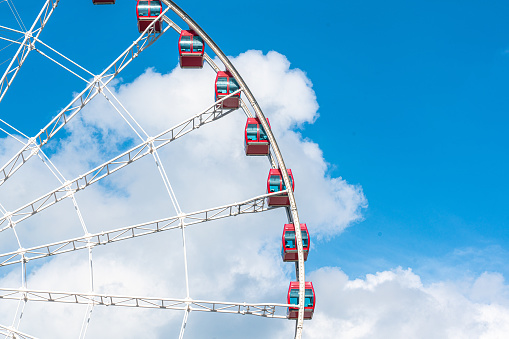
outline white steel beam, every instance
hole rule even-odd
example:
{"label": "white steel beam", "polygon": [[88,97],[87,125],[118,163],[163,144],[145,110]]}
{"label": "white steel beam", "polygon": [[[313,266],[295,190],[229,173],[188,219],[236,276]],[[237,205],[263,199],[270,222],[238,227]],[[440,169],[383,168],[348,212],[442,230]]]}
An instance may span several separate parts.
{"label": "white steel beam", "polygon": [[[83,91],[79,94],[62,110],[38,133],[2,167],[0,169],[0,186],[11,176],[29,159],[38,152],[39,148],[43,146],[83,108],[87,104],[134,59],[140,55],[140,53],[157,41],[161,35],[165,33],[171,26],[167,26],[161,33],[157,34],[149,30],[155,22],[155,19],[147,28],[117,59],[90,82]],[[166,13],[167,9],[162,13]]]}
{"label": "white steel beam", "polygon": [[24,44],[20,41],[23,37],[23,36],[17,39],[18,40],[13,40],[8,38],[2,37],[0,35],[0,40],[5,40],[3,41],[11,42],[11,44],[17,44],[21,45]]}
{"label": "white steel beam", "polygon": [[[67,61],[76,66],[83,71],[85,71],[90,76],[94,77],[95,75],[91,72],[80,65],[74,61],[64,55],[45,43],[41,40],[37,38],[36,41],[56,54]],[[35,50],[39,51],[38,49]]]}
{"label": "white steel beam", "polygon": [[120,296],[100,294],[64,292],[58,291],[50,291],[19,289],[0,288],[0,299],[13,299],[17,300],[21,298],[31,301],[53,302],[71,304],[88,304],[92,303],[98,306],[112,306],[138,308],[184,310],[204,312],[224,313],[259,316],[270,318],[286,318],[286,310],[293,305],[278,303],[258,303],[236,302],[229,302],[198,300],[187,298],[182,299],[174,298],[143,297],[135,296]]}
{"label": "white steel beam", "polygon": [[[140,134],[144,134],[146,139],[150,136],[148,134],[129,112],[120,101],[107,86],[104,87],[109,94],[120,106],[124,112],[129,117],[131,121],[129,121],[126,117],[114,103],[110,99],[108,95],[103,91],[101,92],[110,105],[112,106],[133,131],[137,135],[139,139],[143,141],[146,140]],[[134,123],[138,129],[135,128],[132,123]]]}
{"label": "white steel beam", "polygon": [[179,339],[183,339],[185,330],[187,323],[188,317],[190,312],[189,305],[188,306],[185,311],[183,321],[181,327],[181,329],[179,335]]}
{"label": "white steel beam", "polygon": [[39,36],[60,0],[47,0],[30,28],[27,32],[23,32],[24,36],[23,41],[18,49],[0,80],[0,102],[1,102],[6,93],[31,50],[33,50],[35,41]]}
{"label": "white steel beam", "polygon": [[0,24],[0,29],[8,30],[9,31],[23,35],[26,33],[24,31],[20,31],[12,28],[1,25]]}
{"label": "white steel beam", "polygon": [[181,215],[157,220],[97,233],[89,234],[75,238],[6,253],[0,255],[0,267],[18,263],[23,261],[27,262],[33,260],[97,246],[98,245],[106,245],[114,242],[157,233],[173,229],[179,229],[182,227],[180,223],[183,219],[183,226],[186,227],[201,223],[245,214],[262,212],[278,208],[279,207],[268,207],[265,201],[268,197],[278,195],[286,191],[265,194],[244,201],[189,213],[184,213]]}
{"label": "white steel beam", "polygon": [[12,327],[8,327],[0,324],[0,334],[4,335],[7,338],[26,339],[37,339],[37,338],[22,332]]}
{"label": "white steel beam", "polygon": [[[228,58],[218,46],[210,37],[195,21],[172,0],[162,0],[169,8],[183,20],[187,23],[190,28],[195,31],[212,50],[234,77],[236,79],[254,110],[267,135],[277,161],[278,166],[281,171],[282,177],[286,187],[292,187],[289,175],[281,153],[275,138],[266,119],[264,114],[251,91],[239,73]],[[288,192],[290,207],[291,220],[295,226],[297,247],[298,251],[298,261],[296,265],[297,280],[299,281],[299,310],[295,333],[295,339],[301,339],[302,335],[304,319],[305,275],[303,249],[299,217],[295,197],[291,188]]]}
{"label": "white steel beam", "polygon": [[[206,124],[217,120],[229,114],[232,110],[225,110],[218,108],[219,104],[223,101],[239,92],[239,90],[217,101],[204,111],[165,131],[152,138],[149,138],[145,141],[99,166],[72,180],[65,183],[56,189],[51,191],[29,203],[19,208],[0,217],[0,225],[4,224],[10,217],[14,223],[18,223],[67,198],[73,194],[104,178],[126,166],[140,159],[158,149]],[[12,226],[8,225],[0,229],[0,233],[6,230]]]}

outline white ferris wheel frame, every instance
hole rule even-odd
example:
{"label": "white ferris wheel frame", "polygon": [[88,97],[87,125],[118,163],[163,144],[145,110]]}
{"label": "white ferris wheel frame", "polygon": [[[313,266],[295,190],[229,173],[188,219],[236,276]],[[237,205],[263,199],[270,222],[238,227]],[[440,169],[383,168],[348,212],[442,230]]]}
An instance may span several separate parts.
{"label": "white ferris wheel frame", "polygon": [[[280,168],[285,187],[292,187],[285,163],[269,124],[251,91],[231,62],[217,45],[201,27],[172,0],[161,0],[167,6],[162,12],[119,57],[97,76],[41,41],[40,35],[60,0],[47,0],[29,30],[0,27],[21,34],[20,40],[0,39],[20,45],[0,80],[0,103],[4,97],[30,52],[35,51],[62,67],[85,82],[87,86],[38,133],[30,138],[0,119],[12,132],[0,128],[4,132],[19,141],[23,146],[9,161],[0,168],[0,186],[36,154],[61,183],[60,187],[12,211],[7,211],[0,204],[0,233],[9,229],[13,230],[19,245],[19,250],[0,254],[0,267],[20,263],[22,272],[22,287],[18,289],[0,288],[0,299],[20,300],[12,326],[0,325],[0,334],[14,338],[35,338],[17,330],[27,301],[39,301],[86,304],[88,306],[79,338],[84,338],[94,306],[99,305],[150,308],[177,309],[185,311],[179,338],[183,337],[189,312],[194,311],[246,314],[272,318],[287,318],[276,313],[293,305],[272,303],[246,303],[194,300],[190,298],[185,243],[185,228],[198,223],[249,213],[256,213],[275,208],[266,206],[266,199],[281,192],[269,193],[240,202],[190,213],[182,212],[160,159],[157,150],[184,135],[204,125],[222,118],[233,111],[223,109],[221,102],[234,95],[243,92],[268,136],[272,151],[268,156],[272,168]],[[238,82],[239,90],[218,100],[198,114],[155,136],[150,137],[109,89],[107,85],[131,62],[170,28],[180,34],[182,29],[165,15],[170,9],[202,38]],[[103,295],[94,293],[92,259],[92,249],[96,246],[164,231],[172,229],[181,229],[184,250],[185,272],[187,296],[182,299]],[[164,183],[177,216],[157,220],[94,234],[88,232],[74,195],[79,191],[149,154],[153,157]],[[66,180],[42,150],[43,146],[99,93],[103,95],[141,140],[140,144],[72,180]],[[26,283],[26,262],[55,255],[88,248],[90,267],[90,294],[54,291],[38,291],[28,289]],[[81,237],[24,249],[15,230],[18,223],[67,198],[71,197],[85,235]],[[295,330],[295,339],[301,339],[304,320],[305,275],[303,245],[298,212],[294,194],[291,189],[286,189],[291,204],[286,209],[289,222],[295,225],[298,260],[295,264],[296,277],[299,282],[299,309]],[[160,18],[168,25],[157,34],[152,28]],[[221,70],[206,52],[203,59],[217,72]],[[254,117],[242,99],[239,105],[248,117]],[[47,48],[55,57],[50,56],[41,49]],[[64,66],[65,61],[73,66]],[[42,47],[37,49],[36,43]]]}

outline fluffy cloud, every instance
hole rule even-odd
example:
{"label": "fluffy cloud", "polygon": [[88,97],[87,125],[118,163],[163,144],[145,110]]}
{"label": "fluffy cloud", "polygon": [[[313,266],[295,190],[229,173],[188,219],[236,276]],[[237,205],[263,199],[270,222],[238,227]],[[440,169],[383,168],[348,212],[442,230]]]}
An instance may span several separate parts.
{"label": "fluffy cloud", "polygon": [[[286,57],[274,52],[265,55],[255,50],[232,58],[270,120],[287,164],[294,171],[297,199],[301,219],[309,225],[313,237],[326,237],[338,234],[352,222],[360,219],[366,200],[360,187],[349,185],[344,179],[327,177],[327,164],[318,145],[304,138],[295,128],[313,122],[318,116],[318,107],[311,83],[302,71],[291,69]],[[261,302],[284,302],[289,281],[295,279],[291,264],[282,264],[279,254],[279,241],[286,216],[282,209],[262,214],[246,215],[189,227],[186,232],[191,297],[198,299]],[[160,150],[161,159],[183,211],[189,212],[243,200],[265,193],[269,164],[266,158],[245,157],[243,147],[244,114],[239,110],[178,140]],[[95,248],[93,252],[95,291],[99,293],[183,298],[186,294],[181,230],[175,230]],[[89,232],[97,232],[176,215],[152,158],[148,156],[75,195]],[[167,74],[160,74],[149,68],[132,83],[115,85],[114,93],[151,137],[200,112],[212,103],[215,74],[211,69],[183,70],[177,68]],[[141,141],[103,97],[96,97],[67,127],[67,133],[49,144],[49,154],[66,179],[72,179]],[[87,336],[95,338],[173,337],[178,334],[183,313],[179,312],[95,307]],[[91,291],[87,250],[28,263],[28,288],[85,292]],[[254,328],[253,337],[270,337],[279,332],[285,337],[292,333],[291,322],[249,317],[194,313],[190,317],[186,337],[203,337],[205,333],[221,338],[245,336],[247,328]],[[82,235],[83,231],[70,200],[57,204],[19,224],[16,228],[23,248]],[[29,302],[25,309],[21,329],[36,336],[58,338],[78,336],[87,306],[50,304]],[[42,163],[34,158],[2,186],[0,197],[10,211],[59,185]],[[2,268],[0,286],[19,287],[19,266]],[[0,323],[11,324],[17,302],[1,302],[0,307]],[[6,160],[20,147],[10,139],[3,139],[1,159]],[[3,249],[17,249],[13,233],[8,231],[0,235]]]}
{"label": "fluffy cloud", "polygon": [[[423,285],[419,277],[410,270],[396,269],[353,280],[337,268],[322,268],[307,275],[317,290],[317,309],[314,320],[305,323],[305,338],[502,338],[508,330],[508,288],[500,274],[486,273],[473,280]],[[313,238],[324,238],[320,246],[327,246],[327,240],[362,218],[361,211],[368,205],[360,186],[351,185],[341,178],[327,177],[327,164],[318,145],[304,138],[299,131],[318,117],[318,107],[311,82],[302,71],[291,69],[286,57],[274,52],[249,51],[232,59],[270,120],[287,165],[294,171],[300,218],[307,223]],[[282,263],[279,256],[279,242],[286,215],[281,209],[260,214],[248,215],[192,226],[186,229],[190,295],[195,299],[261,302],[284,302],[289,281],[295,279],[292,265]],[[246,157],[243,152],[243,132],[245,117],[240,110],[195,131],[161,149],[160,155],[183,211],[189,212],[243,200],[264,193],[269,166],[266,158]],[[186,296],[181,230],[165,232],[94,248],[94,288],[97,293],[181,298]],[[147,156],[76,195],[88,229],[92,233],[176,215],[152,158]],[[200,70],[175,70],[163,75],[149,68],[132,83],[116,83],[114,93],[151,137],[197,113],[213,103],[214,72],[207,68]],[[67,179],[72,179],[141,141],[103,97],[97,97],[67,127],[67,134],[48,145],[51,158]],[[157,338],[178,336],[183,312],[118,308],[96,306],[86,335],[91,338]],[[193,312],[190,316],[185,338],[289,338],[293,333],[294,322],[240,316]],[[87,250],[28,263],[28,288],[85,292],[91,289]],[[78,336],[87,306],[29,302],[25,308],[20,330],[39,337],[66,338]],[[16,228],[23,247],[27,247],[82,235],[83,231],[70,201],[63,201],[19,224]],[[0,188],[0,201],[10,211],[59,185],[43,164],[34,158]],[[0,287],[20,286],[19,266],[0,268]],[[0,323],[11,325],[18,302],[1,300],[0,305]],[[0,142],[0,160],[6,161],[19,146],[9,138]],[[14,234],[10,230],[0,234],[0,246],[5,251],[18,249]]]}
{"label": "fluffy cloud", "polygon": [[317,299],[317,309],[314,320],[306,325],[306,337],[311,338],[443,338],[506,338],[509,328],[509,305],[506,300],[509,289],[499,274],[486,272],[472,281],[442,282],[424,285],[418,276],[409,269],[404,270],[400,268],[368,275],[363,279],[350,280],[346,274],[337,268],[322,268],[310,275],[316,289],[327,298]]}

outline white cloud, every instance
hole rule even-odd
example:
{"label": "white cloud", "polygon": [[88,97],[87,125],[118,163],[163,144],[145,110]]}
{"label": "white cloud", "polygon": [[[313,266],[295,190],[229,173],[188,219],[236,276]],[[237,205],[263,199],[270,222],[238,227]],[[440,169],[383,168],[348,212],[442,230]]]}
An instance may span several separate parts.
{"label": "white cloud", "polygon": [[[424,286],[412,271],[400,269],[369,275],[364,279],[350,280],[341,270],[324,268],[309,275],[317,291],[317,312],[314,320],[306,323],[306,338],[391,338],[457,338],[482,337],[493,338],[507,330],[507,287],[500,275],[489,273],[461,285],[446,283]],[[361,211],[368,205],[361,188],[328,175],[328,165],[318,145],[295,131],[318,118],[318,106],[311,82],[302,71],[291,69],[286,57],[274,52],[248,51],[233,59],[270,121],[287,165],[294,172],[298,207],[302,222],[307,222],[313,239],[333,237],[361,218]],[[289,279],[295,279],[292,265],[280,262],[279,242],[286,215],[281,209],[263,214],[246,215],[189,227],[186,231],[191,297],[198,299],[262,302],[285,302]],[[197,130],[161,149],[160,155],[183,211],[188,212],[239,201],[265,193],[269,164],[266,158],[246,157],[243,150],[243,132],[245,118],[240,110]],[[181,232],[175,230],[93,248],[95,290],[100,293],[185,298],[184,271]],[[89,232],[97,232],[176,215],[152,159],[148,156],[76,195]],[[131,83],[116,85],[116,95],[151,136],[168,128],[199,112],[213,102],[214,72],[207,68],[200,70],[177,70],[161,75],[150,68]],[[68,135],[52,145],[52,159],[68,180],[74,178],[140,141],[104,99],[97,97],[67,127]],[[90,338],[176,337],[180,328],[182,312],[95,307],[88,334]],[[227,315],[191,313],[186,338],[220,337],[287,338],[293,334],[293,322]],[[53,258],[29,263],[29,288],[86,292],[90,290],[87,251],[79,251]],[[86,307],[28,302],[20,330],[40,337],[63,338],[78,336]],[[71,203],[66,200],[18,225],[17,230],[24,247],[70,238],[83,233]],[[56,186],[56,182],[40,162],[33,159],[0,189],[0,200],[10,210]],[[19,266],[1,268],[0,287],[19,287]],[[0,324],[11,324],[17,303],[1,300],[0,305]],[[0,141],[1,159],[6,160],[17,147],[11,140]],[[0,234],[2,248],[16,249],[11,231]]]}
{"label": "white cloud", "polygon": [[[340,178],[326,177],[327,167],[319,146],[291,129],[314,121],[318,116],[316,99],[309,80],[302,71],[291,69],[287,58],[275,52],[264,55],[256,51],[249,51],[233,59],[270,120],[288,167],[293,168],[301,219],[309,225],[313,237],[331,236],[339,233],[353,221],[361,219],[360,210],[367,205],[361,188],[352,186]],[[289,279],[294,279],[291,265],[282,263],[279,256],[279,240],[286,217],[282,210],[262,214],[242,216],[190,227],[186,231],[191,297],[199,299],[263,302],[285,302]],[[265,193],[269,164],[266,158],[246,157],[243,150],[243,131],[246,116],[239,110],[222,119],[193,132],[160,150],[162,160],[183,210],[187,212],[239,201]],[[95,248],[93,252],[95,289],[98,293],[174,297],[186,297],[181,232],[176,230]],[[148,156],[75,195],[90,233],[175,215],[174,211],[152,158]],[[213,101],[214,72],[207,68],[200,70],[182,70],[178,68],[166,75],[149,69],[132,83],[116,85],[115,94],[151,137],[208,107]],[[140,141],[105,100],[97,96],[67,127],[68,135],[51,144],[51,158],[67,179],[72,179]],[[182,316],[180,312],[130,310],[95,307],[88,337],[144,337],[177,336]],[[29,263],[29,288],[85,292],[90,291],[87,250]],[[64,239],[83,234],[70,200],[54,206],[16,226],[23,247]],[[29,302],[22,320],[21,330],[44,337],[66,338],[78,335],[85,308]],[[40,162],[33,159],[2,187],[1,195],[11,210],[58,185]],[[234,316],[222,316],[194,313],[189,319],[209,324],[207,332],[222,338],[244,335],[247,327],[257,328],[256,336],[269,337],[276,332],[288,333],[289,322]],[[18,266],[3,268],[0,286],[19,287]],[[16,303],[1,302],[0,307],[0,323],[10,324]],[[5,161],[18,148],[6,138],[1,144]],[[203,329],[195,323],[188,335],[203,338]],[[11,231],[2,233],[5,244],[13,245]],[[64,324],[70,324],[65,331],[57,331]]]}
{"label": "white cloud", "polygon": [[[314,320],[306,325],[306,337],[311,338],[411,338],[505,338],[509,329],[509,306],[499,297],[508,294],[509,286],[504,283],[499,274],[493,273],[485,273],[473,281],[443,282],[424,285],[418,276],[410,269],[399,268],[374,274],[369,274],[363,279],[350,280],[346,274],[337,268],[322,268],[310,275],[317,292],[317,307]],[[476,295],[480,288],[491,295],[481,303]],[[486,287],[497,287],[491,293],[485,290]]]}

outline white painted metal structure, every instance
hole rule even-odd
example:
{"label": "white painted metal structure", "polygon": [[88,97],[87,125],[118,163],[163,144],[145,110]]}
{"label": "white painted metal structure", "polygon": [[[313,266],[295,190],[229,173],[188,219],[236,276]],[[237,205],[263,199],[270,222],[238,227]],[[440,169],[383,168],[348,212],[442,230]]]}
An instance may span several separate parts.
{"label": "white painted metal structure", "polygon": [[[20,45],[0,80],[0,103],[4,97],[31,51],[39,53],[85,82],[85,88],[43,128],[31,138],[0,119],[6,127],[0,129],[20,143],[21,147],[15,155],[0,167],[0,187],[32,157],[37,156],[57,178],[61,185],[38,198],[10,211],[5,210],[0,203],[0,232],[12,230],[19,245],[18,250],[0,254],[0,267],[16,264],[21,266],[21,289],[0,288],[0,300],[11,299],[20,301],[12,326],[0,325],[0,335],[10,338],[35,338],[18,330],[25,306],[30,301],[73,303],[88,305],[80,335],[84,339],[94,306],[109,306],[184,310],[184,316],[179,338],[183,337],[189,313],[195,311],[254,315],[271,318],[286,318],[284,311],[291,305],[271,303],[247,303],[195,300],[190,297],[187,266],[185,229],[191,225],[244,214],[263,212],[270,209],[265,202],[268,197],[282,192],[261,195],[245,201],[185,214],[181,209],[158,153],[159,149],[202,126],[213,122],[234,111],[222,108],[221,102],[242,91],[266,132],[273,151],[268,157],[272,168],[280,168],[286,188],[292,187],[283,158],[273,134],[259,105],[239,73],[221,50],[199,25],[171,0],[161,0],[167,6],[159,17],[166,23],[161,33],[155,33],[152,29],[153,23],[116,59],[99,74],[94,74],[43,42],[40,35],[60,0],[47,0],[30,29],[26,30],[15,8],[13,0],[3,0],[8,4],[20,25],[20,29],[0,26],[0,40]],[[180,33],[182,29],[165,15],[171,10],[199,35],[235,78],[240,86],[238,91],[213,103],[198,114],[155,136],[149,136],[107,86],[123,69],[171,28]],[[180,229],[183,243],[186,293],[185,299],[103,295],[94,293],[92,249],[96,246],[156,233],[172,229]],[[75,194],[115,172],[137,161],[147,155],[153,157],[175,211],[175,216],[93,234],[88,231],[75,198]],[[140,139],[139,144],[74,179],[66,179],[41,149],[47,143],[98,94],[102,94]],[[89,254],[91,294],[65,292],[29,290],[26,281],[26,262],[73,251],[87,249]],[[83,236],[24,249],[16,231],[18,224],[34,215],[67,198],[72,200],[83,230]],[[293,191],[288,189],[290,207],[286,208],[289,222],[295,224],[298,252],[298,261],[295,265],[296,277],[299,282],[299,315],[296,323],[295,338],[301,339],[303,330],[305,280],[304,259],[299,217]],[[20,35],[18,40],[1,37],[1,29]],[[216,72],[220,70],[209,55],[205,54],[205,60]],[[249,118],[253,115],[245,102],[241,101],[241,107]],[[75,69],[64,66],[58,59],[71,63]]]}

